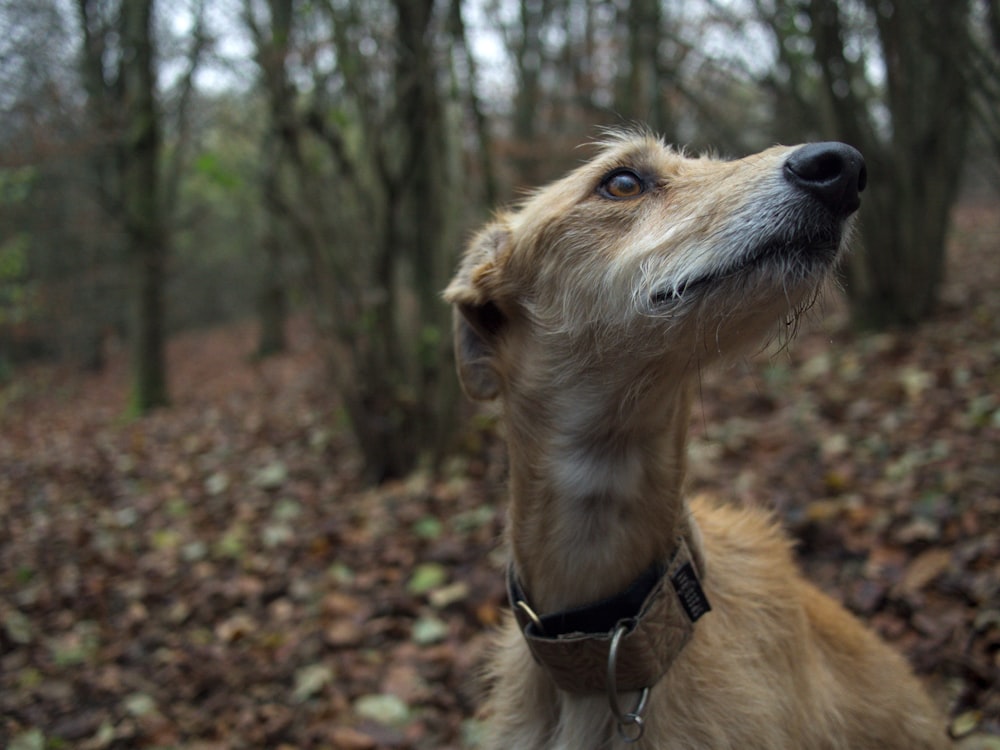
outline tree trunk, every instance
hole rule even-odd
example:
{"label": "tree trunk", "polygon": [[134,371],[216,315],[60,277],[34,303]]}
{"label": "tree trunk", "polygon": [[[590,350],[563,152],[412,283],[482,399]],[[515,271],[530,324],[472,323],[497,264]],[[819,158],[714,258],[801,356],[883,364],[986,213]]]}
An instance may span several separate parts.
{"label": "tree trunk", "polygon": [[[92,134],[86,159],[92,196],[96,197],[95,203],[116,222],[120,222],[122,206],[122,177],[121,100],[121,72],[105,64],[105,52],[111,32],[111,21],[102,15],[100,5],[94,0],[77,0],[76,8],[82,37],[79,70],[86,97],[87,127]],[[94,371],[102,369],[105,364],[103,347],[104,329],[112,316],[120,322],[132,319],[130,312],[121,310],[124,306],[120,289],[90,280],[85,293],[88,312],[84,317],[91,321],[91,330],[85,334],[84,367]],[[123,248],[118,242],[92,241],[88,238],[86,242],[88,257],[85,262],[92,269],[99,269],[95,275],[97,279],[104,278],[108,268],[117,264]],[[118,237],[122,233],[112,230],[111,236]],[[113,316],[106,312],[110,309],[117,310]]]}
{"label": "tree trunk", "polygon": [[410,412],[412,420],[407,439],[416,443],[416,458],[423,457],[436,466],[442,458],[455,416],[451,408],[456,398],[457,386],[448,357],[450,311],[440,302],[440,292],[446,282],[451,256],[445,240],[448,235],[448,206],[457,205],[447,200],[448,173],[443,104],[437,81],[438,71],[432,24],[435,0],[395,0],[400,47],[396,73],[396,89],[402,121],[409,124],[403,131],[404,180],[400,186],[401,206],[405,213],[400,226],[411,249],[405,253],[407,274],[411,277],[417,318],[416,325],[397,320],[395,324],[404,326],[405,334],[398,339],[408,350],[404,356],[409,365],[405,380],[416,392],[400,391],[397,408]]}
{"label": "tree trunk", "polygon": [[546,58],[542,33],[551,11],[551,0],[520,0],[519,35],[515,51],[515,63],[517,75],[517,89],[515,95],[513,119],[514,146],[516,150],[513,160],[517,178],[525,185],[537,185],[544,177],[539,168],[540,162],[537,139],[537,132],[541,119],[539,110],[542,102],[542,87],[541,82],[542,68]]}
{"label": "tree trunk", "polygon": [[933,313],[944,277],[944,255],[951,208],[955,200],[966,153],[972,100],[968,77],[971,62],[970,11],[968,0],[924,6],[897,1],[890,5],[872,0],[886,67],[887,101],[893,128],[891,138],[870,154],[872,179],[885,185],[869,195],[870,206],[860,230],[864,248],[850,267],[849,291],[855,320],[861,327],[914,326]]}
{"label": "tree trunk", "polygon": [[[258,5],[245,0],[244,17],[255,42],[269,100],[272,133],[264,145],[265,163],[281,167],[287,175],[265,166],[262,190],[271,210],[295,235],[295,245],[305,254],[320,324],[328,337],[330,373],[365,461],[365,480],[376,483],[410,473],[423,463],[438,465],[453,426],[457,387],[448,349],[449,310],[439,299],[453,259],[454,207],[462,205],[461,188],[449,170],[452,144],[448,141],[439,77],[442,69],[434,0],[387,0],[383,8],[396,12],[394,44],[384,45],[375,59],[360,53],[357,39],[366,37],[371,5],[359,1],[299,8],[303,15],[292,15],[290,0],[269,0],[271,30],[255,12]],[[331,94],[326,71],[316,68],[312,90],[295,91],[286,62],[290,25],[299,22],[329,24],[335,48],[339,88]]]}
{"label": "tree trunk", "polygon": [[468,76],[468,97],[474,120],[480,161],[483,172],[484,203],[489,206],[495,206],[499,201],[499,189],[493,151],[493,141],[490,131],[490,125],[477,91],[478,69],[476,59],[468,42],[462,8],[462,0],[452,0],[450,11],[450,30],[465,60]]}
{"label": "tree trunk", "polygon": [[285,330],[288,308],[281,237],[284,224],[279,201],[274,200],[280,193],[281,172],[289,158],[297,149],[298,125],[295,119],[293,90],[288,78],[287,65],[293,8],[291,0],[269,0],[268,5],[271,23],[269,36],[258,26],[248,3],[245,10],[257,43],[257,55],[268,100],[268,123],[262,147],[264,158],[260,181],[266,215],[262,243],[265,259],[258,300],[259,333],[256,353],[260,358],[285,351],[287,347]]}
{"label": "tree trunk", "polygon": [[[900,167],[877,159],[876,153],[868,168],[873,180],[884,181],[880,189],[871,191],[865,196],[860,229],[861,246],[849,259],[847,288],[854,322],[860,328],[884,329],[890,327],[916,325],[933,313],[944,276],[944,262],[950,209],[954,201],[960,169],[930,159],[922,166],[928,174],[919,176],[920,162]],[[909,158],[919,160],[919,154],[909,151]],[[905,160],[907,154],[893,154]],[[910,178],[918,182],[906,184]]]}
{"label": "tree trunk", "polygon": [[447,199],[448,175],[443,105],[438,87],[433,30],[434,0],[394,0],[398,46],[394,77],[396,105],[392,118],[403,126],[379,143],[381,191],[385,217],[370,280],[375,292],[364,295],[372,299],[365,307],[360,331],[354,330],[354,365],[358,373],[342,389],[352,428],[365,458],[366,479],[375,483],[411,473],[424,460],[433,468],[440,463],[454,423],[457,386],[447,353],[449,310],[439,302],[451,257],[445,238],[448,233]]}
{"label": "tree trunk", "polygon": [[662,11],[659,0],[630,0],[625,12],[629,46],[628,73],[625,78],[618,108],[623,117],[631,121],[645,123],[659,134],[666,135],[672,128],[667,110],[667,103],[661,91],[663,85],[659,46],[663,40],[660,32]]}
{"label": "tree trunk", "polygon": [[132,382],[131,409],[140,414],[167,403],[164,300],[165,266],[167,243],[161,212],[159,171],[160,137],[155,94],[154,56],[152,34],[153,0],[126,0],[121,5],[120,16],[123,59],[122,71],[124,132],[122,191],[122,209],[133,284],[132,320]]}
{"label": "tree trunk", "polygon": [[262,358],[285,352],[287,348],[287,340],[285,328],[288,315],[288,303],[285,288],[280,240],[274,227],[269,226],[265,231],[264,245],[265,257],[265,275],[258,303],[259,329],[256,356]]}

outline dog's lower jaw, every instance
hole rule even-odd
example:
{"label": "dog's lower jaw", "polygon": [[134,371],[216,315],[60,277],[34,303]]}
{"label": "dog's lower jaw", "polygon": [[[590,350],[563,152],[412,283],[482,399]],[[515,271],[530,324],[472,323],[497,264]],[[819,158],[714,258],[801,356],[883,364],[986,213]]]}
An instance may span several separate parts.
{"label": "dog's lower jaw", "polygon": [[671,307],[683,302],[694,303],[705,297],[732,298],[734,289],[755,289],[759,295],[773,294],[772,290],[783,290],[785,297],[807,296],[809,290],[821,285],[840,253],[839,237],[836,244],[829,243],[805,250],[780,252],[766,249],[734,267],[691,279],[656,284],[649,295],[649,302],[652,312],[671,312]]}

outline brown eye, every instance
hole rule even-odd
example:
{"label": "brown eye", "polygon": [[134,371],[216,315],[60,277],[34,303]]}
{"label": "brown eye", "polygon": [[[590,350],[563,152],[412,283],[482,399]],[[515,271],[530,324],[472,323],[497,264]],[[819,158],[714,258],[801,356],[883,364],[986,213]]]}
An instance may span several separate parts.
{"label": "brown eye", "polygon": [[607,197],[618,199],[632,198],[642,194],[645,190],[644,182],[639,176],[630,170],[622,169],[613,172],[607,176],[601,184],[599,189],[601,193]]}

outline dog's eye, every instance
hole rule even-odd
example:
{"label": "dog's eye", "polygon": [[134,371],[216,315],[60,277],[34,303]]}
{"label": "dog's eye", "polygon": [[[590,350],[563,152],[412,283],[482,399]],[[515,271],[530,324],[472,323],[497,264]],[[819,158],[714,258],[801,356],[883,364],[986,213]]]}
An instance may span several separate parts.
{"label": "dog's eye", "polygon": [[630,170],[624,169],[619,169],[606,176],[598,190],[606,197],[618,199],[633,198],[645,192],[645,184],[639,176]]}

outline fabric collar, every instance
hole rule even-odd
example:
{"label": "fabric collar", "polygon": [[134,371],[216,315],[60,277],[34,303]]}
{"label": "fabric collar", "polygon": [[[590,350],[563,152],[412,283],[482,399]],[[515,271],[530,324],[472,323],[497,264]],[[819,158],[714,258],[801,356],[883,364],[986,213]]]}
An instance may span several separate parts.
{"label": "fabric collar", "polygon": [[700,582],[699,572],[704,573],[700,548],[693,556],[689,543],[696,544],[696,535],[677,538],[674,555],[668,561],[658,561],[644,571],[622,592],[595,603],[542,616],[537,616],[512,565],[507,576],[508,596],[518,624],[535,659],[551,676],[560,689],[575,693],[603,692],[607,686],[610,643],[617,630],[624,628],[615,658],[615,685],[619,691],[633,691],[651,687],[664,675],[691,637],[694,623],[711,608]]}

